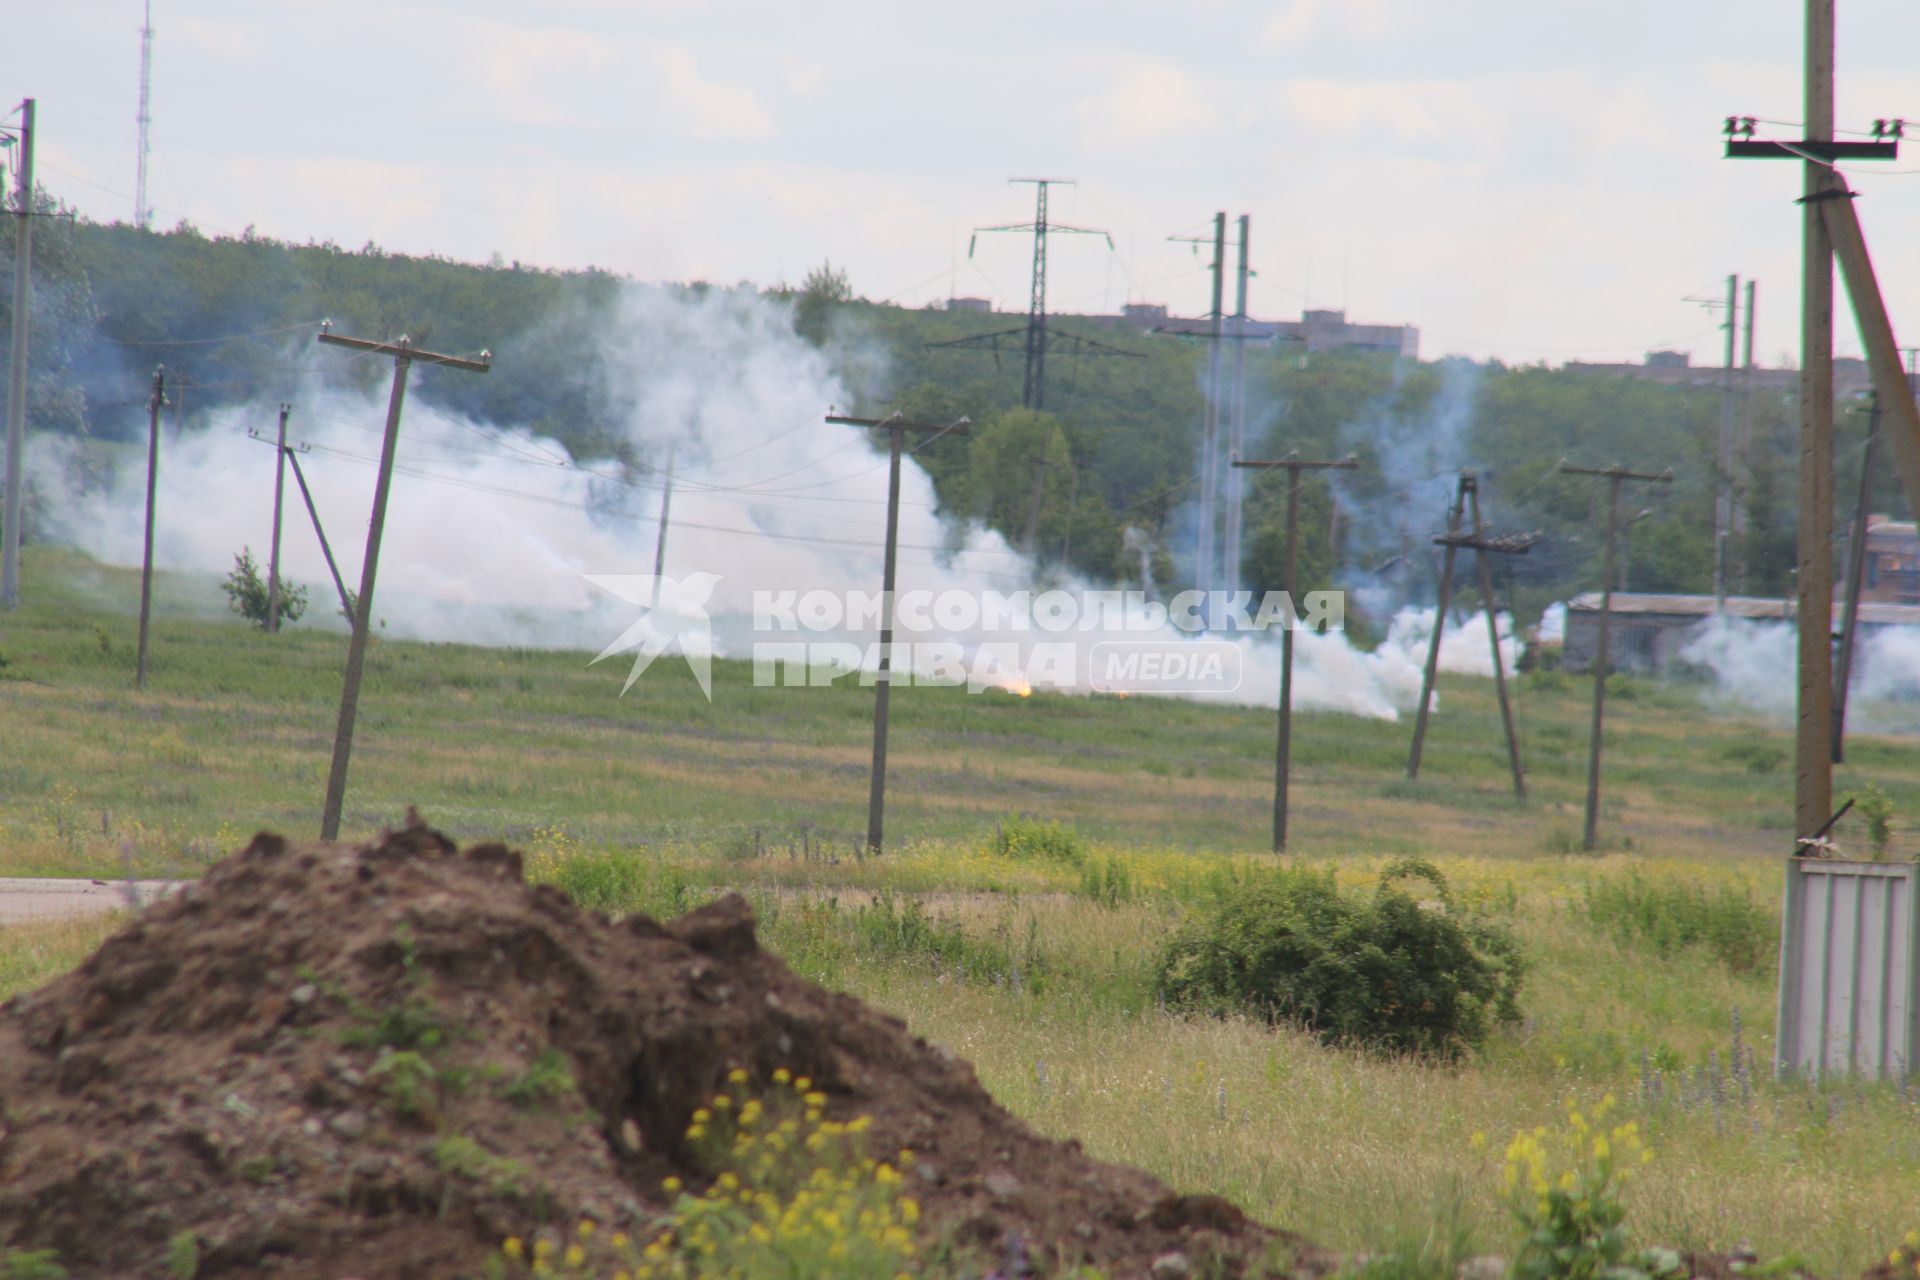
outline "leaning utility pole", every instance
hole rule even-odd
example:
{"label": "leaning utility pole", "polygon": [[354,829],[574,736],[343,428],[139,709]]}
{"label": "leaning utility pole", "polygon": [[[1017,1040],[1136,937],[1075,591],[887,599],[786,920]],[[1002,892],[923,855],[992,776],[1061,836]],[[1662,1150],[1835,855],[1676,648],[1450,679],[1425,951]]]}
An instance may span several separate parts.
{"label": "leaning utility pole", "polygon": [[369,354],[386,354],[394,357],[394,370],[359,591],[357,595],[323,816],[321,839],[331,841],[338,836],[359,692],[369,634],[378,559],[406,389],[411,366],[416,360],[483,374],[490,369],[490,353],[483,351],[477,360],[416,349],[405,335],[391,343],[334,335],[324,322],[318,340]]}
{"label": "leaning utility pole", "polygon": [[903,435],[908,431],[927,433],[929,440],[946,434],[969,435],[969,420],[965,418],[945,425],[904,422],[897,413],[885,419],[869,419],[830,415],[825,419],[827,423],[888,430],[890,441],[889,464],[889,489],[883,569],[882,619],[880,636],[870,788],[867,851],[877,855],[883,848],[883,822],[889,699],[891,679],[898,523]]}
{"label": "leaning utility pole", "polygon": [[675,462],[675,450],[670,446],[665,470],[658,521],[654,572],[656,597],[658,590],[658,583],[664,572],[664,565]]}
{"label": "leaning utility pole", "polygon": [[270,634],[279,631],[279,571],[286,450],[286,434],[291,405],[283,402],[279,410],[272,532],[269,557],[266,629]]}
{"label": "leaning utility pole", "polygon": [[1026,324],[1020,328],[930,344],[928,348],[985,349],[993,353],[997,368],[1004,338],[1022,337],[1025,361],[1022,396],[1022,407],[1037,410],[1045,409],[1045,364],[1050,349],[1057,345],[1074,355],[1125,356],[1138,358],[1138,354],[1069,334],[1054,335],[1049,331],[1046,303],[1047,239],[1050,234],[1085,234],[1102,236],[1111,252],[1114,244],[1108,232],[1049,221],[1048,208],[1049,187],[1059,185],[1074,185],[1074,180],[1051,178],[1014,178],[1011,183],[1033,183],[1036,187],[1036,214],[1032,223],[977,227],[970,239],[968,257],[971,261],[979,233],[1031,232],[1034,238],[1029,310]]}
{"label": "leaning utility pole", "polygon": [[1671,483],[1674,475],[1670,470],[1657,474],[1628,471],[1617,464],[1608,468],[1588,468],[1572,466],[1562,461],[1555,470],[1563,473],[1603,477],[1608,480],[1608,514],[1604,547],[1602,577],[1602,604],[1594,663],[1594,694],[1590,742],[1583,847],[1590,852],[1596,848],[1603,718],[1606,681],[1608,676],[1610,611],[1613,588],[1615,543],[1619,519],[1619,496],[1622,482],[1628,480],[1652,483]]}
{"label": "leaning utility pole", "polygon": [[1845,583],[1843,592],[1841,633],[1834,677],[1833,706],[1832,758],[1835,764],[1844,762],[1844,731],[1851,672],[1857,637],[1860,598],[1863,582],[1873,483],[1875,478],[1881,418],[1878,393],[1873,398],[1863,456],[1860,485],[1848,541]]}
{"label": "leaning utility pole", "polygon": [[1290,776],[1291,708],[1294,630],[1299,615],[1295,601],[1297,588],[1298,504],[1300,474],[1303,470],[1354,469],[1359,465],[1353,455],[1336,461],[1305,461],[1290,453],[1286,458],[1269,461],[1248,461],[1235,458],[1230,465],[1235,469],[1285,469],[1288,473],[1286,540],[1283,588],[1288,600],[1288,616],[1284,621],[1278,703],[1278,722],[1273,813],[1273,849],[1277,853],[1286,849]]}
{"label": "leaning utility pole", "polygon": [[1408,770],[1409,781],[1417,778],[1429,716],[1431,694],[1436,680],[1442,637],[1451,596],[1456,554],[1464,501],[1464,488],[1458,488],[1448,508],[1446,532],[1439,542],[1443,547],[1443,565],[1437,585],[1437,597],[1434,624],[1423,674],[1422,689],[1411,746]]}
{"label": "leaning utility pole", "polygon": [[156,366],[152,379],[152,388],[148,405],[150,421],[143,563],[138,630],[136,670],[136,689],[143,689],[148,667],[148,645],[152,579],[160,410],[166,402],[164,368]]}
{"label": "leaning utility pole", "polygon": [[[1245,354],[1249,275],[1249,214],[1238,218],[1238,252],[1236,306],[1233,321],[1233,343],[1229,437],[1229,458],[1238,459],[1246,449],[1246,417]],[[1238,470],[1229,469],[1226,479],[1225,518],[1224,589],[1230,593],[1239,591],[1241,581],[1244,491],[1244,479]]]}
{"label": "leaning utility pole", "polygon": [[17,150],[15,212],[17,216],[11,325],[10,377],[7,406],[7,447],[5,465],[4,529],[0,531],[0,609],[11,610],[18,606],[20,545],[23,523],[22,483],[28,372],[28,346],[31,287],[31,254],[36,101],[29,97],[20,106],[22,122],[17,131]]}
{"label": "leaning utility pole", "polygon": [[[1530,534],[1488,538],[1479,502],[1477,473],[1463,469],[1459,476],[1455,500],[1450,510],[1449,532],[1433,541],[1445,549],[1446,565],[1441,606],[1436,615],[1423,682],[1415,739],[1410,757],[1409,779],[1417,776],[1431,696],[1436,677],[1452,573],[1453,554],[1457,549],[1474,551],[1481,605],[1487,619],[1493,668],[1516,799],[1525,802],[1526,796],[1522,755],[1507,688],[1497,620],[1497,604],[1487,557],[1491,554],[1527,554],[1538,536]],[[1469,506],[1472,516],[1472,534],[1460,532],[1459,526]]]}

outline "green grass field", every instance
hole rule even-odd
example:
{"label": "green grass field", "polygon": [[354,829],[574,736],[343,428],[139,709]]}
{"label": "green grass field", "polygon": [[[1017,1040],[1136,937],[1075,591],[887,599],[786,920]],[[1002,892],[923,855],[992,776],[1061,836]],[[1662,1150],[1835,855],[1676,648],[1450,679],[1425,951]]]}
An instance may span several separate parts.
{"label": "green grass field", "polygon": [[[1790,744],[1783,730],[1705,712],[1691,689],[1635,683],[1610,704],[1601,856],[1579,854],[1588,687],[1554,678],[1524,683],[1519,705],[1534,798],[1513,803],[1490,681],[1446,678],[1419,783],[1404,780],[1409,725],[1302,714],[1295,731],[1294,855],[1362,888],[1395,856],[1430,857],[1466,903],[1513,929],[1530,962],[1521,1023],[1459,1065],[1381,1059],[1259,1024],[1168,1015],[1154,999],[1154,948],[1231,870],[1268,863],[1272,714],[1167,701],[902,689],[894,696],[886,857],[856,858],[865,823],[871,691],[753,688],[745,664],[717,663],[711,706],[683,667],[662,664],[619,699],[624,670],[577,654],[375,641],[363,696],[345,828],[360,835],[397,820],[408,803],[459,839],[506,838],[529,849],[532,869],[599,907],[667,912],[733,887],[756,899],[768,941],[803,973],[875,1001],[973,1060],[994,1095],[1041,1128],[1195,1190],[1222,1192],[1264,1219],[1335,1247],[1376,1248],[1421,1225],[1454,1198],[1483,1250],[1511,1251],[1498,1154],[1508,1138],[1612,1091],[1659,1153],[1628,1193],[1634,1234],[1660,1243],[1798,1253],[1820,1275],[1856,1275],[1920,1221],[1920,1093],[1884,1086],[1775,1084],[1770,1080],[1777,904],[1791,824]],[[135,575],[38,546],[28,550],[23,610],[0,618],[0,872],[18,875],[191,875],[259,829],[316,833],[345,637],[298,627],[276,638],[210,615],[211,584],[163,579],[149,690],[133,692]],[[1745,950],[1597,920],[1589,902],[1635,889],[1705,891]],[[18,990],[72,965],[110,924],[15,926],[0,944],[0,990]],[[1876,783],[1904,816],[1920,810],[1920,754],[1908,740],[1856,738],[1835,789]],[[995,825],[1009,814],[1069,823],[1091,868],[995,853]],[[1763,1071],[1746,1082],[1732,1069],[1735,1010]],[[1866,834],[1849,818],[1840,841],[1864,851]],[[1920,851],[1897,830],[1894,857]]]}

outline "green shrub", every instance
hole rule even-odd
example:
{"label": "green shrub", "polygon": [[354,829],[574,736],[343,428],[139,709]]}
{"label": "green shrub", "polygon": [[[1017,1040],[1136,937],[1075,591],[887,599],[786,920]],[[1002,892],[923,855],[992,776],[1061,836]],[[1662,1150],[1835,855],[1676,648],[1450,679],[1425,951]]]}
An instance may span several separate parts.
{"label": "green shrub", "polygon": [[[268,625],[268,588],[248,548],[235,557],[235,566],[222,585],[232,609],[263,629]],[[293,585],[282,580],[274,606],[283,622],[295,622],[304,614],[307,604],[307,593],[304,587]]]}
{"label": "green shrub", "polygon": [[1651,883],[1631,871],[1626,876],[1589,882],[1584,893],[1588,919],[1624,944],[1638,946],[1665,956],[1696,946],[1706,949],[1733,973],[1753,972],[1774,962],[1780,925],[1775,917],[1743,893],[1721,885],[1711,893],[1701,885],[1680,883]]}
{"label": "green shrub", "polygon": [[997,823],[995,850],[1001,855],[1017,859],[1035,859],[1055,862],[1076,867],[1084,865],[1087,855],[1083,843],[1071,827],[1062,822],[1010,816]]}
{"label": "green shrub", "polygon": [[[1495,1023],[1518,1021],[1516,999],[1525,969],[1516,945],[1504,929],[1456,910],[1440,872],[1424,861],[1406,859],[1390,868],[1373,894],[1339,894],[1332,874],[1282,867],[1223,891],[1212,907],[1179,928],[1160,954],[1158,984],[1170,1005],[1212,1013],[1243,1012],[1300,1025],[1326,1041],[1449,1057],[1482,1044]],[[1398,887],[1410,877],[1427,880],[1441,899],[1433,910]]]}

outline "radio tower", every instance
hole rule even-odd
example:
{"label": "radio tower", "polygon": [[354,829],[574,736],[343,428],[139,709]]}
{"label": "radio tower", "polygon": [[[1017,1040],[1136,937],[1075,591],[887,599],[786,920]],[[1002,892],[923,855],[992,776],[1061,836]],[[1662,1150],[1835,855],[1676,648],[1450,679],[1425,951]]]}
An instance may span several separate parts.
{"label": "radio tower", "polygon": [[151,61],[153,31],[151,25],[151,0],[146,0],[141,38],[141,47],[138,112],[137,117],[138,134],[134,221],[136,226],[145,229],[151,221],[152,211],[147,199],[147,177],[149,153]]}

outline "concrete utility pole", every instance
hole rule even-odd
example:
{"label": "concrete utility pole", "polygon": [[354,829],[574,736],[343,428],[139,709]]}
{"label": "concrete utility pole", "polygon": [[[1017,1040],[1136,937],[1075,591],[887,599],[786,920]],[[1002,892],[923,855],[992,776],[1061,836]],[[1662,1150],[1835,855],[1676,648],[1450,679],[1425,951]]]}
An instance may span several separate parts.
{"label": "concrete utility pole", "polygon": [[883,849],[883,823],[889,698],[891,679],[899,501],[903,435],[909,431],[926,433],[929,439],[948,434],[969,435],[969,419],[946,425],[905,422],[897,413],[882,420],[829,415],[827,423],[888,430],[890,439],[889,484],[884,560],[879,669],[877,675],[867,843],[868,853],[877,854]]}
{"label": "concrete utility pole", "polygon": [[483,351],[479,360],[440,354],[415,348],[406,336],[390,343],[334,335],[324,323],[318,341],[371,354],[388,354],[394,357],[394,370],[358,597],[354,602],[354,617],[323,816],[321,839],[331,841],[338,837],[359,693],[369,635],[378,558],[410,365],[418,361],[479,373],[490,370],[490,353]]}
{"label": "concrete utility pole", "polygon": [[1286,543],[1283,588],[1288,598],[1289,615],[1282,633],[1282,661],[1278,699],[1278,722],[1273,813],[1273,848],[1276,853],[1286,850],[1290,776],[1291,708],[1294,626],[1298,618],[1296,599],[1297,584],[1298,502],[1300,475],[1303,470],[1354,469],[1359,465],[1353,456],[1333,461],[1305,461],[1290,453],[1285,459],[1263,461],[1232,460],[1235,477],[1240,469],[1285,469],[1288,473]]}
{"label": "concrete utility pole", "polygon": [[[1247,337],[1249,266],[1249,216],[1244,214],[1238,218],[1238,252],[1236,304],[1232,328],[1233,341],[1229,438],[1229,459],[1239,459],[1246,450],[1246,419],[1245,346]],[[1242,579],[1244,478],[1239,470],[1230,468],[1226,476],[1224,589],[1231,593],[1240,589]]]}
{"label": "concrete utility pole", "polygon": [[279,631],[279,571],[286,450],[287,424],[292,405],[283,403],[279,409],[273,518],[269,562],[266,629],[270,634]]}
{"label": "concrete utility pole", "polygon": [[1216,558],[1219,463],[1219,405],[1221,385],[1221,352],[1226,216],[1224,211],[1215,214],[1213,238],[1212,283],[1207,383],[1202,446],[1198,553],[1196,559],[1196,587],[1210,595],[1217,587]]}
{"label": "concrete utility pole", "polygon": [[31,248],[33,217],[35,122],[36,101],[29,97],[20,106],[22,122],[15,137],[17,151],[15,211],[17,217],[11,323],[10,377],[7,407],[7,447],[5,465],[4,529],[0,531],[0,609],[13,610],[19,601],[19,562],[23,520],[22,486],[28,371],[28,346],[31,291]]}
{"label": "concrete utility pole", "polygon": [[1881,417],[1877,392],[1873,401],[1863,455],[1859,491],[1849,533],[1840,640],[1834,677],[1832,759],[1835,764],[1844,762],[1844,731],[1851,672],[1857,634],[1859,605],[1864,573],[1872,488],[1875,477]]}
{"label": "concrete utility pole", "polygon": [[150,421],[143,564],[138,629],[136,672],[136,689],[143,689],[148,668],[149,634],[159,439],[159,421],[161,409],[166,402],[164,368],[157,365],[153,374],[149,405]]}
{"label": "concrete utility pole", "polygon": [[[1470,470],[1461,470],[1447,534],[1433,540],[1445,548],[1446,561],[1444,595],[1449,600],[1454,552],[1458,549],[1473,549],[1483,611],[1487,619],[1493,668],[1516,799],[1525,802],[1526,796],[1522,755],[1507,688],[1497,625],[1497,605],[1487,558],[1489,554],[1527,554],[1538,536],[1530,534],[1493,538],[1487,536],[1479,501],[1477,473]],[[1424,675],[1419,716],[1409,766],[1409,779],[1417,776],[1431,696],[1435,681],[1446,613],[1444,600],[1437,613]],[[1460,532],[1458,526],[1470,506],[1473,525],[1471,534]]]}
{"label": "concrete utility pole", "polygon": [[1670,470],[1658,474],[1629,471],[1618,465],[1607,468],[1588,468],[1572,466],[1563,461],[1556,469],[1562,473],[1604,477],[1608,480],[1608,510],[1602,570],[1602,605],[1594,664],[1594,695],[1590,741],[1583,847],[1590,852],[1596,848],[1603,719],[1606,681],[1609,674],[1609,635],[1616,535],[1619,524],[1619,498],[1622,481],[1630,480],[1652,483],[1671,483],[1674,475]]}
{"label": "concrete utility pole", "polygon": [[1727,589],[1728,550],[1732,523],[1732,491],[1734,412],[1734,368],[1736,341],[1739,330],[1739,278],[1736,274],[1727,276],[1725,336],[1719,427],[1717,432],[1713,557],[1713,590],[1716,613],[1724,612]]}
{"label": "concrete utility pole", "polygon": [[1038,560],[1038,525],[1043,503],[1045,479],[1049,468],[1044,456],[1037,464],[1021,546],[1024,553],[1031,559]]}

